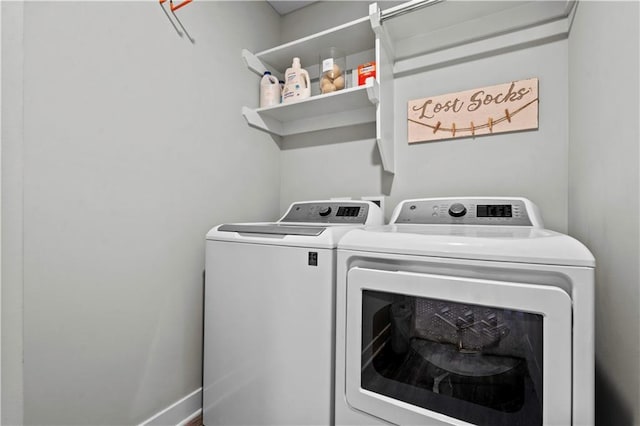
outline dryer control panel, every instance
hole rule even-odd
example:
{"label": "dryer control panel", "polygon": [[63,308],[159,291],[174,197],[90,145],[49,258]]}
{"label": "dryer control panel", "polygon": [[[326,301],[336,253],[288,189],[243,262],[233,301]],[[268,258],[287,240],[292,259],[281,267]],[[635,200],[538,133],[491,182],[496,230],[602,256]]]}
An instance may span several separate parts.
{"label": "dryer control panel", "polygon": [[458,225],[486,225],[543,227],[542,219],[536,206],[529,200],[525,198],[479,197],[476,198],[463,197],[459,198],[437,198],[406,200],[396,207],[391,222],[393,224],[435,224]]}
{"label": "dryer control panel", "polygon": [[319,201],[317,202],[301,202],[292,204],[286,214],[278,222],[324,223],[339,224],[368,224],[368,218],[371,216],[370,211],[378,207],[367,202],[347,201]]}

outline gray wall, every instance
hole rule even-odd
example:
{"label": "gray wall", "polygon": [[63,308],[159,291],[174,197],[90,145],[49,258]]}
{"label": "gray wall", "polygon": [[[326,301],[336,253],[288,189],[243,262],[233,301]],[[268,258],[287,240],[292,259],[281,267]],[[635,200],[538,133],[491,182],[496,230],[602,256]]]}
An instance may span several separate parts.
{"label": "gray wall", "polygon": [[639,35],[640,8],[638,2],[580,2],[569,39],[570,98],[569,205],[569,232],[587,245],[596,257],[596,360],[597,364],[596,413],[599,425],[640,425],[640,320],[639,309],[640,277],[638,268],[640,239],[638,218],[639,196],[639,78]]}
{"label": "gray wall", "polygon": [[[24,290],[24,419],[27,424],[130,424],[139,422],[200,386],[201,274],[203,267],[203,233],[217,222],[275,218],[292,200],[387,193],[387,217],[398,200],[411,197],[473,194],[526,195],[540,205],[549,228],[568,232],[585,242],[597,257],[597,306],[598,417],[601,424],[640,424],[640,334],[638,330],[639,237],[637,216],[608,219],[608,206],[622,204],[638,206],[638,3],[581,2],[570,39],[400,78],[395,82],[396,141],[406,141],[406,100],[533,76],[540,78],[540,127],[539,131],[414,145],[398,142],[396,177],[382,173],[371,124],[288,139],[279,150],[269,137],[246,126],[239,113],[241,105],[257,105],[257,77],[246,70],[238,54],[243,47],[257,51],[366,14],[368,2],[341,2],[340,13],[335,13],[336,3],[314,5],[279,19],[264,2],[195,2],[176,13],[197,44],[179,37],[156,3],[2,3],[2,106],[2,261],[2,424],[19,424],[22,416],[22,308]],[[594,119],[593,98],[617,99],[623,106],[615,112],[611,103]],[[458,178],[447,178],[453,165],[464,168]],[[602,121],[635,125],[602,126]]]}
{"label": "gray wall", "polygon": [[23,80],[23,2],[1,2],[2,12],[2,182],[2,263],[1,267],[2,275],[2,415],[0,422],[4,425],[22,425],[23,413],[23,370],[22,366],[23,348],[23,320],[22,251],[23,247],[22,234],[22,150],[23,128],[23,104],[22,100]]}
{"label": "gray wall", "polygon": [[[194,2],[176,13],[196,44],[178,36],[157,2],[25,2],[24,7],[24,38],[24,137],[13,133],[7,143],[19,150],[4,160],[3,174],[18,167],[24,184],[3,177],[3,195],[23,191],[23,211],[23,281],[7,284],[24,290],[24,424],[132,424],[140,422],[201,386],[202,276],[204,265],[204,235],[211,226],[224,221],[275,218],[279,212],[279,149],[267,135],[248,128],[240,113],[241,105],[257,105],[259,78],[247,70],[240,55],[242,47],[258,51],[278,43],[279,18],[265,2]],[[3,106],[21,103],[21,88],[3,102]],[[3,229],[21,225],[19,216],[3,224]]]}
{"label": "gray wall", "polygon": [[[568,79],[566,59],[567,45],[566,40],[514,52],[480,59],[395,80],[395,131],[397,170],[388,204],[393,206],[403,199],[430,196],[487,195],[523,196],[531,199],[541,208],[547,228],[564,232],[567,228],[567,85]],[[420,98],[498,84],[533,77],[539,78],[539,130],[437,142],[407,145],[407,101]]]}
{"label": "gray wall", "polygon": [[[379,155],[374,143],[375,129],[373,125],[288,138],[283,145],[281,184],[281,209],[296,199],[348,196],[386,195],[386,217],[390,216],[392,208],[402,199],[435,196],[479,195],[523,196],[532,199],[542,210],[547,228],[567,232],[567,209],[568,93],[567,41],[563,40],[519,51],[492,56],[395,79],[395,111],[396,173],[393,179],[382,171]],[[540,99],[538,130],[492,136],[407,145],[407,100],[498,84],[538,76]],[[316,17],[313,25],[336,25],[335,17],[322,7],[333,9],[334,4],[321,3],[286,16],[283,35],[287,39],[301,36],[297,23],[310,16]],[[364,6],[350,4],[351,9]],[[366,9],[358,12],[366,14]]]}

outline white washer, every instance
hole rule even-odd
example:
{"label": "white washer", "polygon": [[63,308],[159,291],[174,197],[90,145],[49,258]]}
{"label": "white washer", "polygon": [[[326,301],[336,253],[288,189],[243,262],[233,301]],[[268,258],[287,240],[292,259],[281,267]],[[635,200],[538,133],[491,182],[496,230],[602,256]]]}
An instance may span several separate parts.
{"label": "white washer", "polygon": [[231,224],[219,225],[207,233],[206,252],[203,397],[204,425],[220,425],[325,425],[333,423],[333,376],[336,248],[339,238],[349,231],[367,225],[383,225],[383,214],[378,206],[369,201],[315,201],[293,203],[280,221],[273,223]]}
{"label": "white washer", "polygon": [[481,197],[405,200],[395,208],[390,225],[351,231],[341,239],[338,248],[336,307],[336,384],[335,425],[395,424],[400,425],[594,425],[594,257],[581,243],[566,235],[544,229],[537,207],[524,198]]}

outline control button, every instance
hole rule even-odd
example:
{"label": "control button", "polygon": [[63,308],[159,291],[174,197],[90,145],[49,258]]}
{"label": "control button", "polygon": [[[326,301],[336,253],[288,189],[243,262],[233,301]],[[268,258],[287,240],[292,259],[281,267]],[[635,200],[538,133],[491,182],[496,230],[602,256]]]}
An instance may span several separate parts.
{"label": "control button", "polygon": [[450,206],[449,211],[448,211],[450,216],[455,217],[461,217],[465,215],[467,211],[464,205],[460,203],[455,203]]}
{"label": "control button", "polygon": [[332,211],[331,207],[325,207],[320,209],[319,214],[321,216],[328,216],[331,212]]}

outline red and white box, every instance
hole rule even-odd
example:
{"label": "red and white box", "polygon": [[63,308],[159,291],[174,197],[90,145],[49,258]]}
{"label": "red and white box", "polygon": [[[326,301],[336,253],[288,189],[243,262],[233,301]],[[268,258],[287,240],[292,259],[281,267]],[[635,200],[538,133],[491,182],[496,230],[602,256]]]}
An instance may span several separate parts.
{"label": "red and white box", "polygon": [[357,76],[358,86],[365,85],[367,78],[371,77],[376,78],[376,64],[373,60],[372,62],[365,63],[358,66],[357,71]]}

